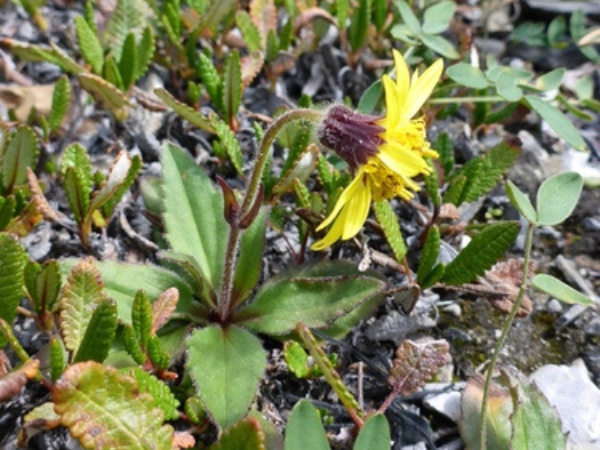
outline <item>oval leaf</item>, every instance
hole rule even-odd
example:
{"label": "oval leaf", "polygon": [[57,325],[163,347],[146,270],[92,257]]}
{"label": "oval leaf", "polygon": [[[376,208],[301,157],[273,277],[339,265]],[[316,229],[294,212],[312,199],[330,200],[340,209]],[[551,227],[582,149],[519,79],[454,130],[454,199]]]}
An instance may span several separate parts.
{"label": "oval leaf", "polygon": [[443,1],[427,8],[424,14],[424,20],[422,29],[424,33],[433,34],[438,34],[444,32],[448,27],[456,9],[456,5],[454,1]]}
{"label": "oval leaf", "polygon": [[526,194],[521,191],[512,181],[508,180],[505,187],[509,198],[514,207],[531,223],[535,224],[537,220],[537,214],[534,208]]}
{"label": "oval leaf", "polygon": [[383,414],[375,414],[368,419],[360,431],[354,446],[352,450],[389,450],[391,441],[389,423]]}
{"label": "oval leaf", "polygon": [[301,400],[293,409],[287,425],[285,440],[285,450],[330,450],[330,448],[320,418],[319,414],[315,407],[307,400]]}
{"label": "oval leaf", "polygon": [[579,199],[583,184],[583,181],[580,175],[574,172],[568,172],[556,175],[544,181],[540,187],[537,197],[537,225],[544,226],[551,226],[556,225],[562,222],[571,215]]}
{"label": "oval leaf", "polygon": [[557,299],[563,302],[571,304],[577,304],[585,306],[592,306],[595,302],[588,297],[555,277],[545,274],[536,274],[532,280],[532,286],[537,289],[548,294]]}
{"label": "oval leaf", "polygon": [[446,71],[447,75],[454,81],[464,86],[476,89],[482,89],[488,86],[487,80],[483,72],[478,68],[466,63],[459,63],[449,67]]}

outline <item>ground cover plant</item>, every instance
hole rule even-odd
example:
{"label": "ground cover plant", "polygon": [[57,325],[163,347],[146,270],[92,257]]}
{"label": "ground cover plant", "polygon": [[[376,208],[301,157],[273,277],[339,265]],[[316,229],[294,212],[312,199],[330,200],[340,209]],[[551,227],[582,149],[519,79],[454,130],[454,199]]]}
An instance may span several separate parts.
{"label": "ground cover plant", "polygon": [[[524,20],[501,38],[537,51],[571,51],[592,67],[573,75],[569,67],[516,64],[509,51],[493,53],[474,37],[489,39],[494,15],[528,3],[380,0],[296,1],[88,0],[80,5],[58,2],[19,2],[0,4],[5,16],[30,25],[30,37],[0,20],[3,77],[10,82],[0,89],[0,285],[0,440],[7,447],[111,449],[115,448],[316,449],[382,450],[408,448],[567,448],[570,435],[559,410],[527,375],[535,367],[502,364],[511,335],[538,312],[537,297],[574,305],[569,314],[597,313],[597,298],[590,284],[552,272],[542,240],[556,229],[568,230],[562,249],[587,241],[592,258],[600,252],[597,240],[586,240],[585,228],[567,227],[582,195],[594,199],[593,179],[581,167],[563,164],[557,171],[515,176],[532,152],[534,134],[563,159],[598,154],[599,132],[585,123],[598,123],[598,35],[591,18],[578,8],[544,23]],[[464,331],[436,322],[427,328],[422,321],[446,314],[445,305],[462,305],[467,325],[485,318],[494,338],[480,344],[476,358],[465,365]],[[415,407],[439,381],[460,383],[459,416]],[[479,313],[470,307],[476,297],[488,306]],[[546,331],[542,341],[557,342],[559,338]],[[569,328],[565,312],[557,329]]]}

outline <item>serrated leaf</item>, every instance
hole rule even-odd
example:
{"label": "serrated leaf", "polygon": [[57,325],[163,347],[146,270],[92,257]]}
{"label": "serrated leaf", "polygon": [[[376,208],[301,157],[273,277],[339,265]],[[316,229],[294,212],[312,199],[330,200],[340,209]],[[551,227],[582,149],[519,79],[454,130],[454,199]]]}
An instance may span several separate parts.
{"label": "serrated leaf", "polygon": [[84,260],[75,266],[69,274],[60,294],[59,306],[60,310],[60,326],[64,339],[65,347],[75,355],[83,339],[88,324],[96,307],[106,299],[106,295],[103,290],[103,282],[99,271],[90,260]]}
{"label": "serrated leaf", "polygon": [[358,0],[358,6],[355,8],[351,17],[350,25],[348,29],[348,35],[352,50],[356,52],[365,45],[367,39],[370,21],[371,11],[371,0]]}
{"label": "serrated leaf", "polygon": [[476,89],[484,89],[489,85],[483,72],[478,68],[466,63],[459,63],[451,66],[446,70],[446,74],[454,81],[464,86]]}
{"label": "serrated leaf", "polygon": [[534,208],[526,194],[521,191],[513,182],[507,179],[506,187],[506,191],[509,198],[511,202],[517,209],[530,223],[535,224],[537,220],[537,213]]}
{"label": "serrated leaf", "polygon": [[117,87],[98,76],[91,74],[80,74],[78,78],[82,87],[95,98],[94,99],[110,110],[117,120],[123,120],[127,117],[128,113],[127,107],[131,105],[124,93],[120,91]]}
{"label": "serrated leaf", "polygon": [[187,341],[188,357],[187,369],[198,390],[198,394],[206,408],[220,428],[226,428],[230,426],[246,414],[256,394],[259,382],[263,375],[266,365],[265,353],[258,338],[246,331],[235,326],[230,326],[225,329],[217,326],[211,326],[195,331]]}
{"label": "serrated leaf", "polygon": [[570,120],[558,109],[549,103],[536,97],[526,94],[525,99],[531,108],[535,110],[561,138],[576,149],[582,151],[584,151],[588,148],[579,132]]}
{"label": "serrated leaf", "polygon": [[34,132],[27,126],[21,126],[10,137],[8,143],[0,155],[1,177],[4,193],[9,194],[13,192],[14,188],[27,182],[27,175],[26,171],[27,167],[35,168],[37,164],[39,152],[39,145],[38,140]]}
{"label": "serrated leaf", "polygon": [[124,90],[127,91],[134,82],[138,65],[138,56],[136,39],[134,33],[129,33],[124,41],[120,59],[118,65],[119,71],[122,81]]}
{"label": "serrated leaf", "polygon": [[[19,302],[23,294],[22,289],[24,282],[24,274],[25,268],[28,258],[23,247],[16,239],[9,235],[4,233],[0,233],[0,300],[0,318],[6,321],[10,327],[16,316]],[[4,347],[7,341],[3,333],[0,333],[0,348]]]}
{"label": "serrated leaf", "polygon": [[265,436],[261,428],[259,421],[253,418],[246,418],[234,424],[227,430],[223,434],[220,440],[211,446],[209,450],[266,450],[265,443]]}
{"label": "serrated leaf", "polygon": [[152,27],[148,26],[144,30],[138,45],[137,52],[136,68],[134,75],[134,81],[136,81],[140,78],[145,75],[153,59],[156,48],[154,34]]}
{"label": "serrated leaf", "polygon": [[198,64],[197,75],[201,80],[210,98],[217,110],[222,110],[221,97],[220,92],[222,83],[218,73],[213,63],[207,56],[202,53],[198,54]]}
{"label": "serrated leaf", "polygon": [[160,294],[152,305],[152,322],[151,335],[155,335],[158,329],[159,329],[169,321],[176,308],[179,298],[179,291],[175,288],[169,288]]}
{"label": "serrated leaf", "polygon": [[78,439],[85,449],[95,449],[102,448],[172,450],[173,430],[170,426],[162,425],[164,414],[159,408],[155,408],[151,396],[138,393],[136,381],[131,376],[120,375],[117,370],[91,361],[73,365],[67,369],[52,390],[52,399],[55,405],[55,410],[61,417],[61,424],[69,428],[72,435]]}
{"label": "serrated leaf", "polygon": [[255,25],[259,34],[261,41],[261,49],[264,49],[266,45],[267,36],[270,30],[274,30],[277,29],[277,9],[274,0],[252,0],[250,3],[250,15],[254,25]]}
{"label": "serrated leaf", "polygon": [[359,433],[356,441],[352,450],[389,450],[391,441],[390,430],[389,424],[386,418],[383,414],[377,413],[370,417],[364,424]]}
{"label": "serrated leaf", "polygon": [[125,369],[125,373],[131,376],[137,381],[138,389],[141,394],[149,394],[153,400],[153,406],[161,409],[165,416],[165,420],[175,420],[179,418],[179,413],[177,409],[180,404],[166,384],[155,376],[137,367]]}
{"label": "serrated leaf", "polygon": [[30,297],[33,299],[36,311],[40,313],[43,311],[51,311],[58,297],[61,285],[61,278],[60,267],[55,260],[47,260],[42,265],[29,263],[25,271],[25,284]]}
{"label": "serrated leaf", "polygon": [[488,226],[475,235],[471,241],[458,255],[455,259],[446,266],[445,272],[442,281],[451,285],[460,285],[474,280],[492,267],[511,246],[519,233],[520,227],[518,223],[514,222],[501,222]]}
{"label": "serrated leaf", "polygon": [[163,185],[165,209],[164,217],[168,240],[173,250],[180,253],[194,255],[202,272],[202,278],[212,289],[217,289],[220,284],[227,236],[229,227],[224,218],[222,196],[204,172],[185,151],[171,143],[167,143],[163,150]]}
{"label": "serrated leaf", "polygon": [[225,63],[225,70],[223,78],[222,98],[223,114],[229,123],[232,124],[239,108],[242,98],[242,88],[241,65],[239,51],[233,51],[227,56]]}
{"label": "serrated leaf", "polygon": [[195,35],[205,29],[211,29],[217,27],[227,14],[234,10],[237,4],[236,0],[224,0],[218,1],[210,2],[208,7],[202,16],[199,24],[194,31],[194,35]]}
{"label": "serrated leaf", "polygon": [[408,4],[403,0],[397,0],[393,2],[399,11],[403,21],[408,28],[414,35],[418,35],[421,31],[421,27],[418,19]]}
{"label": "serrated leaf", "polygon": [[[180,297],[176,310],[182,313],[190,310],[194,291],[178,275],[173,272],[158,266],[152,265],[118,263],[110,261],[94,261],[95,266],[100,272],[105,283],[105,292],[116,301],[118,308],[118,318],[120,322],[131,325],[131,311],[134,298],[138,290],[143,288],[151,299],[157,298],[167,289],[174,287],[178,289]],[[61,268],[66,273],[81,261],[76,259],[60,260]]]}
{"label": "serrated leaf", "polygon": [[[17,396],[18,396],[29,380],[34,379],[39,373],[39,360],[33,358],[26,361],[23,365],[0,378],[0,402],[7,402]],[[4,339],[4,333],[0,333],[0,339]]]}
{"label": "serrated leaf", "polygon": [[387,0],[372,0],[372,21],[377,31],[381,32],[386,23],[388,16],[389,12],[389,8]]}
{"label": "serrated leaf", "polygon": [[94,310],[87,325],[85,333],[77,350],[74,362],[81,362],[91,360],[101,363],[106,359],[114,339],[117,326],[117,308],[114,300],[108,298],[101,301]]}
{"label": "serrated leaf", "polygon": [[118,65],[114,58],[110,55],[107,55],[104,65],[103,77],[105,81],[117,88],[119,91],[124,92],[125,88]]}
{"label": "serrated leaf", "polygon": [[92,169],[89,157],[85,148],[79,144],[75,143],[70,145],[64,152],[61,167],[61,174],[63,186],[68,199],[69,205],[75,216],[76,221],[81,223],[85,217],[89,208],[89,203],[93,185]]}
{"label": "serrated leaf", "polygon": [[262,287],[251,304],[241,309],[235,313],[233,320],[256,332],[274,335],[279,335],[291,332],[299,321],[310,327],[325,327],[335,320],[351,312],[366,302],[382,294],[387,284],[376,276],[359,272],[354,266],[341,262],[321,264],[308,267],[290,274],[282,274],[272,279]]}
{"label": "serrated leaf", "polygon": [[537,219],[536,224],[540,226],[553,226],[561,223],[570,216],[576,206],[580,196],[583,185],[583,179],[577,172],[566,172],[551,177],[544,181],[538,190],[537,199]]}
{"label": "serrated leaf", "polygon": [[201,129],[212,132],[214,131],[209,119],[185,104],[177,100],[173,97],[164,89],[160,88],[155,90],[154,93],[168,106],[172,109],[180,116],[195,126]]}
{"label": "serrated leaf", "polygon": [[407,252],[406,245],[402,236],[398,218],[387,200],[384,200],[373,203],[373,208],[378,222],[382,228],[387,241],[394,254],[395,259],[398,261],[402,261]]}
{"label": "serrated leaf", "polygon": [[63,75],[59,79],[56,84],[53,91],[52,104],[48,120],[48,125],[51,132],[55,132],[61,124],[64,117],[67,113],[71,97],[71,87],[70,82],[67,76]]}
{"label": "serrated leaf", "polygon": [[335,0],[335,8],[338,28],[340,30],[346,30],[347,24],[348,15],[349,15],[350,4],[349,0]]}
{"label": "serrated leaf", "polygon": [[53,382],[56,382],[63,372],[65,368],[66,364],[65,351],[63,347],[62,340],[59,338],[53,338],[50,342],[50,375]]}
{"label": "serrated leaf", "polygon": [[423,248],[417,274],[417,282],[422,285],[433,268],[439,255],[440,247],[440,235],[438,227],[434,225],[429,229]]}
{"label": "serrated leaf", "polygon": [[286,430],[285,439],[285,450],[330,450],[327,438],[318,412],[314,406],[307,400],[302,400],[293,407]]}
{"label": "serrated leaf", "polygon": [[550,275],[544,274],[536,274],[532,280],[532,287],[533,287],[565,303],[572,304],[577,304],[585,306],[592,306],[595,302],[585,295],[558,279]]}
{"label": "serrated leaf", "polygon": [[145,291],[141,290],[137,292],[133,302],[131,314],[132,318],[132,327],[137,340],[143,348],[147,347],[152,333],[153,320],[151,303],[149,298]]}
{"label": "serrated leaf", "polygon": [[442,166],[446,175],[451,173],[455,163],[454,153],[454,149],[452,141],[450,137],[446,132],[442,132],[437,138],[433,145],[432,144],[433,149],[437,151],[439,155],[439,159]]}
{"label": "serrated leaf", "polygon": [[236,10],[236,23],[242,33],[245,42],[250,52],[258,51],[262,50],[263,46],[260,33],[258,29],[252,21],[251,17],[246,11],[242,10]]}
{"label": "serrated leaf", "polygon": [[443,1],[427,8],[424,13],[422,31],[428,34],[440,34],[448,29],[456,9],[456,5],[454,1]]}
{"label": "serrated leaf", "polygon": [[261,274],[263,253],[264,249],[266,225],[269,214],[269,208],[263,207],[250,227],[245,230],[240,243],[240,253],[234,278],[233,291],[233,297],[236,304],[240,303],[246,299],[258,282]]}
{"label": "serrated leaf", "polygon": [[6,230],[8,226],[13,218],[16,212],[16,200],[14,195],[10,195],[6,197],[0,197],[0,231]]}
{"label": "serrated leaf", "polygon": [[170,357],[168,352],[164,348],[160,340],[157,336],[152,336],[148,341],[147,354],[149,358],[156,370],[161,371],[167,370],[170,363]]}
{"label": "serrated leaf", "polygon": [[76,30],[78,39],[78,43],[83,57],[87,63],[91,65],[92,71],[96,74],[101,74],[104,60],[104,52],[101,44],[98,38],[83,16],[77,16],[75,19]]}
{"label": "serrated leaf", "polygon": [[214,131],[219,138],[225,150],[237,172],[241,175],[243,174],[243,158],[240,146],[235,134],[228,125],[215,114],[211,114],[209,120]]}
{"label": "serrated leaf", "polygon": [[126,324],[122,326],[121,339],[125,350],[133,359],[137,363],[141,365],[145,363],[147,359],[147,355],[142,348],[136,337],[132,326]]}
{"label": "serrated leaf", "polygon": [[147,20],[150,10],[143,0],[117,0],[116,7],[110,17],[103,35],[104,46],[115,59],[116,61],[120,60],[124,42],[129,34],[133,33],[138,40],[140,38],[147,24]]}

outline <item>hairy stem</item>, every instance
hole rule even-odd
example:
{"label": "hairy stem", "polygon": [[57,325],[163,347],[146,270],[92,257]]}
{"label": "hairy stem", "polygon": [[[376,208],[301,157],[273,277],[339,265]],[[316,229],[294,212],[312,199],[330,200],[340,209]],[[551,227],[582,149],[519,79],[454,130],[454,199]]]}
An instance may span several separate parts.
{"label": "hairy stem", "polygon": [[29,361],[30,357],[21,345],[13,333],[12,328],[4,319],[0,319],[0,333],[4,334],[9,344],[12,348],[21,361],[25,362]]}
{"label": "hairy stem", "polygon": [[285,126],[294,121],[300,120],[317,121],[322,117],[323,112],[307,109],[297,109],[285,113],[273,121],[266,131],[261,143],[257,157],[239,213],[230,223],[230,229],[226,251],[224,268],[218,305],[219,318],[223,321],[228,319],[231,313],[234,272],[237,264],[237,256],[242,230],[240,223],[252,209],[257,199],[263,172],[268,159],[270,149],[277,135]]}
{"label": "hairy stem", "polygon": [[487,414],[487,406],[491,382],[496,364],[509,332],[516,316],[525,293],[528,288],[527,284],[529,268],[529,262],[531,254],[532,242],[534,226],[532,223],[528,223],[525,245],[525,250],[522,275],[520,288],[517,296],[507,319],[504,324],[501,335],[496,344],[494,350],[486,375],[483,392],[481,411],[480,434],[480,450],[487,450],[487,428],[486,424]]}

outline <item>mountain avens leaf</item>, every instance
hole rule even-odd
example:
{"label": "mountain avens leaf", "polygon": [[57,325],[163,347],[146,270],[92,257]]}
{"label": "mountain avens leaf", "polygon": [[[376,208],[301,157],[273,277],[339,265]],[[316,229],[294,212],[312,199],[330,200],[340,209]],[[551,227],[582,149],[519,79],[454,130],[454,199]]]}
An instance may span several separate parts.
{"label": "mountain avens leaf", "polygon": [[202,115],[187,105],[177,100],[173,97],[164,89],[156,89],[154,92],[163,102],[177,113],[181,117],[189,122],[193,125],[201,129],[208,131],[213,132],[213,129],[208,118]]}
{"label": "mountain avens leaf", "polygon": [[384,200],[373,203],[373,208],[378,222],[381,226],[384,232],[387,241],[395,257],[396,261],[402,261],[407,252],[406,245],[402,236],[397,216],[387,200]]}
{"label": "mountain avens leaf", "polygon": [[3,192],[7,194],[12,193],[14,188],[19,185],[27,183],[27,167],[36,168],[39,153],[38,140],[34,132],[27,126],[20,126],[15,133],[12,133],[4,150],[3,154],[0,154],[1,178],[2,182]]}
{"label": "mountain avens leaf", "polygon": [[[25,268],[28,258],[22,245],[13,237],[4,233],[0,233],[0,318],[6,321],[10,327],[16,316],[19,302],[23,294],[22,290],[24,282],[24,274]],[[6,344],[6,339],[3,333],[0,333],[0,349]]]}
{"label": "mountain avens leaf", "polygon": [[87,63],[91,65],[92,71],[96,74],[101,74],[104,60],[104,52],[102,46],[95,33],[83,17],[84,16],[76,16],[75,21],[78,43],[83,57]]}
{"label": "mountain avens leaf", "polygon": [[290,416],[286,430],[285,439],[285,450],[331,450],[317,409],[307,400],[300,400],[294,407]]}
{"label": "mountain avens leaf", "polygon": [[251,17],[246,11],[242,10],[236,10],[236,23],[242,33],[245,42],[250,52],[262,50],[263,46],[261,36],[257,28],[252,21]]}
{"label": "mountain avens leaf", "polygon": [[52,132],[55,132],[60,126],[68,110],[71,97],[71,87],[70,82],[67,76],[63,75],[59,79],[54,87],[51,110],[48,119],[48,124]]}
{"label": "mountain avens leaf", "polygon": [[115,302],[108,298],[101,301],[93,312],[90,319],[73,362],[81,362],[91,360],[101,363],[106,359],[114,339],[117,326],[117,308]]}
{"label": "mountain avens leaf", "polygon": [[538,190],[537,199],[537,225],[542,226],[553,226],[561,223],[570,216],[578,202],[583,185],[582,177],[577,172],[566,172],[551,177],[544,181]]}
{"label": "mountain avens leaf", "polygon": [[356,52],[365,45],[368,34],[371,12],[371,0],[358,0],[357,5],[351,16],[350,25],[348,29],[348,35],[352,50]]}
{"label": "mountain avens leaf", "polygon": [[222,83],[218,73],[211,59],[202,53],[198,54],[198,66],[197,75],[201,80],[210,98],[218,111],[222,110],[222,98],[220,94]]}
{"label": "mountain avens leaf", "polygon": [[80,223],[84,218],[88,212],[91,193],[93,186],[92,169],[89,157],[85,148],[79,144],[75,143],[70,145],[64,152],[61,167],[61,175],[63,184],[69,205],[75,216],[76,221]]}
{"label": "mountain avens leaf", "polygon": [[178,408],[180,403],[175,397],[165,382],[161,381],[155,376],[138,367],[123,369],[124,373],[131,376],[137,381],[139,393],[142,394],[146,393],[152,397],[154,406],[160,408],[163,412],[165,416],[165,420],[175,420],[179,418]]}
{"label": "mountain avens leaf", "polygon": [[133,33],[129,33],[124,41],[120,59],[118,63],[118,67],[124,90],[127,91],[133,83],[134,83],[138,64],[138,60],[137,45],[135,36]]}
{"label": "mountain avens leaf", "polygon": [[155,42],[153,29],[148,25],[144,30],[141,38],[138,44],[137,51],[136,69],[134,75],[134,81],[135,81],[142,77],[147,71],[153,59],[156,47]]}
{"label": "mountain avens leaf", "polygon": [[143,290],[139,290],[136,294],[132,307],[131,316],[132,314],[132,327],[137,340],[143,348],[147,348],[152,332],[153,319],[152,312],[152,308],[149,297]]}
{"label": "mountain avens leaf", "polygon": [[[198,389],[198,394],[207,410],[220,428],[227,428],[243,417],[247,413],[251,403],[256,395],[259,382],[263,375],[266,365],[265,353],[258,338],[247,331],[235,326],[224,328],[217,326],[211,326],[195,331],[186,343],[188,354],[187,370]],[[235,385],[235,389],[230,388]]]}
{"label": "mountain avens leaf", "polygon": [[458,255],[455,259],[446,266],[445,272],[441,280],[446,283],[452,285],[458,285],[470,282],[482,275],[508,251],[519,233],[520,227],[517,222],[500,222],[488,226],[475,235],[471,241]]}
{"label": "mountain avens leaf", "polygon": [[124,42],[129,34],[132,33],[139,38],[147,24],[147,19],[150,9],[143,0],[117,0],[116,7],[110,17],[103,35],[103,42],[105,46],[116,61],[120,60]]}
{"label": "mountain avens leaf", "polygon": [[235,134],[228,125],[215,114],[211,114],[209,120],[214,131],[219,138],[233,165],[239,174],[243,175],[243,158],[240,146]]}
{"label": "mountain avens leaf", "polygon": [[61,276],[59,264],[54,260],[47,260],[42,265],[32,262],[28,264],[25,270],[25,285],[29,295],[34,302],[36,311],[40,313],[43,311],[51,311],[58,297],[61,285]]}
{"label": "mountain avens leaf", "polygon": [[167,142],[163,151],[163,184],[165,211],[164,218],[167,232],[166,236],[173,250],[180,253],[194,255],[202,272],[204,282],[216,289],[220,284],[229,225],[224,220],[222,195],[201,168],[197,166],[189,154],[173,144]]}
{"label": "mountain avens leaf", "polygon": [[419,265],[417,273],[417,282],[424,288],[429,286],[423,286],[424,282],[433,268],[439,255],[440,247],[440,235],[438,227],[434,225],[428,231],[421,255],[421,259]]}
{"label": "mountain avens leaf", "polygon": [[72,435],[78,439],[85,449],[113,449],[142,450],[146,449],[161,450],[172,450],[173,432],[172,426],[163,425],[164,415],[161,409],[155,407],[151,396],[139,392],[136,381],[131,376],[121,375],[115,368],[105,367],[98,363],[91,361],[72,365],[64,373],[55,385],[52,394],[55,410],[60,416],[60,423],[69,429]]}

